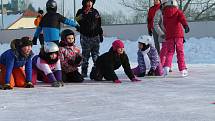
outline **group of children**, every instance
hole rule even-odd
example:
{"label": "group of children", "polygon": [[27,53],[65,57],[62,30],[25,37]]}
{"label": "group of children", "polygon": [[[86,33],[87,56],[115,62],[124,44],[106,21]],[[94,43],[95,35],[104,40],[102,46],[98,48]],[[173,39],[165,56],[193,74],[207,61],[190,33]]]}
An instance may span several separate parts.
{"label": "group of children", "polygon": [[[172,57],[176,47],[179,69],[182,73],[182,76],[186,76],[187,72],[184,59],[183,40],[184,37],[181,25],[182,24],[185,29],[185,33],[189,32],[189,28],[182,12],[177,7],[174,0],[169,0],[163,1],[160,11],[155,11],[154,27],[148,30],[150,35],[154,32],[157,32],[158,37],[162,38],[162,47],[160,55],[158,50],[154,46],[151,37],[147,36],[140,36],[138,39],[138,67],[131,69],[128,57],[124,49],[124,43],[120,40],[115,40],[108,52],[98,56],[99,52],[99,43],[103,41],[103,31],[100,25],[90,34],[90,30],[86,32],[86,28],[81,27],[81,24],[85,25],[89,24],[84,16],[81,9],[77,15],[77,17],[80,27],[75,22],[64,17],[58,13],[56,13],[57,9],[57,3],[53,0],[48,0],[46,5],[47,13],[42,18],[37,27],[33,40],[28,37],[23,37],[20,39],[16,39],[11,42],[11,48],[3,53],[0,58],[0,84],[2,85],[2,89],[13,89],[14,86],[20,87],[33,88],[37,81],[38,80],[49,83],[54,87],[64,86],[64,82],[83,82],[85,77],[87,76],[87,70],[90,51],[93,58],[94,65],[90,73],[90,78],[96,81],[109,80],[113,81],[115,83],[121,83],[121,81],[116,75],[115,70],[122,66],[129,79],[133,82],[141,81],[136,77],[144,77],[145,75],[154,76],[168,75],[169,70],[172,62]],[[82,55],[79,48],[75,44],[75,35],[73,31],[69,29],[65,29],[60,34],[60,24],[61,22],[72,26],[82,33],[80,40],[84,49],[82,47]],[[32,47],[33,44],[37,44],[37,39],[40,34],[44,35],[44,42],[40,42],[42,46],[38,55],[33,56]],[[100,24],[100,19],[98,12],[93,9],[87,12],[93,12],[97,17],[95,25]],[[86,0],[82,1],[83,6],[95,4],[96,1]],[[78,67],[82,65],[82,73],[79,73]],[[92,51],[91,48],[97,49]],[[52,19],[52,21],[48,21],[48,19]],[[58,41],[60,37],[62,41]]]}

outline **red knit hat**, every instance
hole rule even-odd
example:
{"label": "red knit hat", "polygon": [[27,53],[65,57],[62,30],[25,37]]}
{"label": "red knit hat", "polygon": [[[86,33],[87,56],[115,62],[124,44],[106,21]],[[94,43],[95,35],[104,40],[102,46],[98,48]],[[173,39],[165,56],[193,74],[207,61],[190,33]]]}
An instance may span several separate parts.
{"label": "red knit hat", "polygon": [[120,40],[115,40],[112,44],[113,50],[115,51],[119,48],[124,48],[124,43]]}

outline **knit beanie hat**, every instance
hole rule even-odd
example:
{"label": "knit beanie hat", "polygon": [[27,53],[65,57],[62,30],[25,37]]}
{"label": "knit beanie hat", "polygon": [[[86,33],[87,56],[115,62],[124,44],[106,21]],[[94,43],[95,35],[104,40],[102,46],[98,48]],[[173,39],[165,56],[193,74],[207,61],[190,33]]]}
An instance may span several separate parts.
{"label": "knit beanie hat", "polygon": [[22,38],[17,40],[16,42],[16,46],[17,48],[21,48],[26,46],[30,46],[28,45],[32,46],[32,41],[30,37],[24,36],[26,37],[22,37]]}
{"label": "knit beanie hat", "polygon": [[118,48],[124,48],[124,43],[120,40],[116,40],[112,43],[112,47],[115,52]]}
{"label": "knit beanie hat", "polygon": [[93,4],[94,5],[96,0],[82,0],[82,5],[85,6],[88,1],[91,1]]}

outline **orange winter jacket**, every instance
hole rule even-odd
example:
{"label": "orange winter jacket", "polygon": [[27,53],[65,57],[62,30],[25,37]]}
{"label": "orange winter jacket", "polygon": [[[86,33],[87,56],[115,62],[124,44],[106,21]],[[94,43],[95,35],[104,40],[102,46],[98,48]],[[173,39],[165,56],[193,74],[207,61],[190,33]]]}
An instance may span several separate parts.
{"label": "orange winter jacket", "polygon": [[34,24],[36,27],[40,25],[39,24],[43,16],[42,15],[38,15],[34,21]]}

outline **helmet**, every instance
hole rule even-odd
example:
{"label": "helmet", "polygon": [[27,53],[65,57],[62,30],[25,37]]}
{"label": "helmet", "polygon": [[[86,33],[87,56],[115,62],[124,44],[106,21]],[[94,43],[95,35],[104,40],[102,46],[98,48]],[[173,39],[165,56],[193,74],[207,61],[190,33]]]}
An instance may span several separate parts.
{"label": "helmet", "polygon": [[52,0],[48,0],[46,4],[46,8],[47,12],[53,11],[54,12],[58,11],[57,10],[57,5],[56,1]]}
{"label": "helmet", "polygon": [[69,35],[74,35],[74,32],[70,29],[66,29],[62,31],[61,34],[61,40],[65,41],[66,37]]}
{"label": "helmet", "polygon": [[150,36],[142,35],[138,38],[138,42],[140,43],[144,43],[146,45],[152,44],[152,38]]}
{"label": "helmet", "polygon": [[44,45],[44,52],[46,53],[50,53],[59,51],[59,48],[57,44],[53,42],[46,42]]}
{"label": "helmet", "polygon": [[167,6],[174,6],[178,7],[178,4],[176,0],[163,0],[161,1],[162,5]]}

